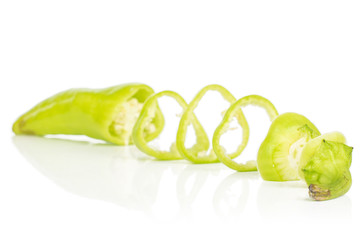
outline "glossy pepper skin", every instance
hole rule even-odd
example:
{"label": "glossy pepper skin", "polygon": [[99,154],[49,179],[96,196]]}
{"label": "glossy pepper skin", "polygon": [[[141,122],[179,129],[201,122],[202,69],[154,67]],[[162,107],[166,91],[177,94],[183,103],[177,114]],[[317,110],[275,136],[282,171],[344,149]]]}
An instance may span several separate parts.
{"label": "glossy pepper skin", "polygon": [[[191,122],[193,119],[194,111],[205,94],[209,91],[215,91],[221,94],[224,99],[231,104],[235,102],[236,98],[225,88],[220,85],[215,84],[211,84],[206,86],[200,90],[189,104],[182,116],[180,120],[176,140],[177,148],[182,156],[186,159],[194,163],[198,164],[211,163],[215,163],[220,162],[212,147],[210,149],[210,145],[204,149],[198,148],[186,148],[185,144],[188,126],[192,124]],[[237,113],[235,117],[244,130],[248,131],[248,124],[246,119],[241,109],[238,109]],[[241,154],[242,149],[236,150],[236,152],[229,154],[230,158],[234,158]],[[204,136],[203,139],[208,138]],[[246,146],[247,142],[246,140],[245,147]],[[209,151],[211,153],[206,153]]]}
{"label": "glossy pepper skin", "polygon": [[[119,117],[127,114],[124,110],[125,106],[132,112],[131,103],[134,101],[139,109],[147,98],[154,93],[153,89],[145,84],[137,83],[129,83],[102,89],[71,89],[59,93],[41,102],[17,119],[13,126],[13,133],[18,134],[43,135],[54,134],[85,135],[97,139],[120,145],[132,144],[131,132],[133,128],[129,129],[130,134],[114,129],[114,123]],[[159,107],[155,111],[155,116],[152,122],[153,126],[153,130],[147,134],[145,138],[149,141],[157,136],[162,130],[164,123],[164,119]],[[134,124],[136,120],[131,123],[125,118],[121,122],[129,128],[129,124]],[[136,117],[136,113],[134,113],[132,117]]]}
{"label": "glossy pepper skin", "polygon": [[[217,128],[214,133],[213,138],[213,148],[215,153],[220,161],[230,168],[240,172],[253,171],[257,171],[257,166],[256,161],[252,160],[248,161],[244,164],[233,161],[231,155],[227,153],[225,148],[220,145],[220,139],[223,134],[228,131],[230,123],[239,113],[243,107],[250,105],[261,107],[265,109],[271,121],[272,121],[279,115],[274,105],[267,99],[261,96],[257,95],[250,95],[242,98],[233,103],[226,112],[222,121]],[[248,142],[249,136],[249,130],[248,125],[240,121],[243,118],[237,118],[239,124],[242,128],[242,143],[238,147],[236,151],[237,155],[241,154],[245,148]]]}
{"label": "glossy pepper skin", "polygon": [[[174,160],[183,159],[183,156],[179,152],[176,145],[176,139],[173,140],[175,141],[170,147],[169,151],[158,150],[153,148],[148,145],[144,136],[146,125],[155,115],[154,112],[155,109],[154,106],[159,98],[166,96],[172,98],[182,107],[183,111],[189,106],[184,99],[180,95],[173,91],[162,91],[151,96],[146,100],[142,109],[139,117],[133,129],[133,133],[132,134],[135,145],[143,152],[149,155],[154,157],[159,160]],[[190,151],[203,151],[209,149],[209,141],[205,131],[202,126],[199,122],[195,115],[193,115],[190,120],[194,127],[195,132],[196,136],[196,142]]]}
{"label": "glossy pepper skin", "polygon": [[300,176],[305,180],[309,188],[309,196],[317,201],[328,200],[342,196],[351,188],[352,180],[350,170],[352,159],[352,155],[353,147],[348,146],[345,144],[346,140],[344,135],[339,132],[331,132],[320,136],[309,141],[305,147],[301,155],[299,170],[301,172]]}

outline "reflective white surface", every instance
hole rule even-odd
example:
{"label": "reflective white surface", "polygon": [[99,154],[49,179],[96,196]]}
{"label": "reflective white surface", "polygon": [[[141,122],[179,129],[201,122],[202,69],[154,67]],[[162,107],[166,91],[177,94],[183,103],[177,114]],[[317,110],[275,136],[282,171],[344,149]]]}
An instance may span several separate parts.
{"label": "reflective white surface", "polygon": [[[160,231],[160,236],[174,237],[205,236],[211,238],[217,235],[232,237],[240,231],[239,236],[253,234],[263,236],[257,227],[268,230],[278,227],[283,228],[279,234],[285,234],[289,231],[299,231],[298,227],[315,226],[320,228],[333,229],[335,233],[358,223],[358,201],[354,202],[359,196],[350,193],[340,198],[324,202],[315,202],[308,198],[306,185],[301,182],[267,182],[262,180],[257,172],[245,173],[237,173],[220,164],[195,165],[184,160],[174,161],[159,161],[151,159],[140,152],[133,146],[126,147],[61,139],[26,136],[12,136],[13,156],[21,154],[17,161],[5,163],[12,169],[20,168],[22,176],[5,171],[2,161],[2,179],[13,184],[3,190],[4,196],[11,197],[2,204],[8,204],[8,208],[3,205],[5,211],[1,214],[12,218],[21,225],[24,218],[32,230],[38,224],[43,226],[45,232],[59,224],[68,231],[73,227],[73,221],[79,221],[75,233],[82,232],[86,228],[85,236],[90,239],[97,239],[93,234],[94,228],[98,227],[104,230],[104,226],[115,226],[115,235],[109,237],[105,231],[104,237],[112,239],[122,235],[118,231],[128,232],[135,236],[143,237],[142,230],[133,230],[139,227],[148,231]],[[312,235],[326,236],[331,234],[314,231]],[[15,217],[12,212],[17,208],[22,211]],[[349,235],[351,231],[342,234]],[[23,209],[20,205],[28,207]]]}

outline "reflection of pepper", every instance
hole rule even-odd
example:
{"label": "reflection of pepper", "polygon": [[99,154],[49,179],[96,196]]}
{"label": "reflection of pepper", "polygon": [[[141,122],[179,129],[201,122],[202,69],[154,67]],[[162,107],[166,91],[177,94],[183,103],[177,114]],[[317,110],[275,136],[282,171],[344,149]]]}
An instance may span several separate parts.
{"label": "reflection of pepper", "polygon": [[[172,144],[169,151],[156,150],[150,147],[144,137],[144,133],[146,133],[146,127],[152,120],[155,116],[155,110],[159,108],[157,108],[157,99],[161,97],[166,96],[174,98],[183,109],[184,111],[188,106],[184,99],[178,94],[172,91],[164,91],[155,94],[149,97],[144,104],[143,108],[133,130],[133,140],[137,147],[143,152],[160,160],[170,160],[183,159],[177,148],[175,143]],[[209,141],[205,131],[201,125],[198,121],[194,115],[191,121],[193,123],[197,140],[195,145],[191,148],[195,151],[203,151],[209,148]]]}
{"label": "reflection of pepper", "polygon": [[[209,85],[200,90],[198,93],[190,103],[184,113],[180,121],[178,130],[177,135],[177,147],[181,154],[187,159],[195,163],[212,163],[220,161],[211,148],[209,155],[207,152],[208,148],[202,150],[200,149],[188,149],[185,147],[185,143],[187,131],[188,126],[191,124],[191,120],[194,115],[194,109],[198,106],[199,102],[206,92],[211,90],[214,91],[218,91],[227,102],[232,103],[236,101],[236,99],[228,90],[223,87],[219,85]],[[248,124],[240,108],[236,116],[240,124],[244,129],[248,129]],[[242,151],[237,151],[229,155],[232,159],[239,155]]]}
{"label": "reflection of pepper", "polygon": [[[238,100],[230,106],[230,107],[226,112],[222,121],[217,128],[214,133],[213,138],[213,148],[220,161],[224,163],[228,167],[238,171],[257,171],[256,161],[249,161],[245,164],[233,162],[231,154],[226,154],[226,149],[220,145],[220,138],[229,128],[230,123],[235,116],[238,119],[243,119],[238,117],[239,113],[242,113],[241,108],[250,105],[260,106],[266,110],[269,116],[271,121],[277,117],[278,113],[276,109],[272,103],[267,99],[257,95],[249,95]],[[242,134],[242,142],[237,148],[236,152],[240,154],[246,146],[249,138],[249,128],[244,126],[239,122],[243,129]]]}
{"label": "reflection of pepper", "polygon": [[[60,134],[83,135],[121,145],[132,144],[132,139],[131,135],[133,126],[146,99],[154,92],[152,88],[146,85],[137,83],[130,83],[102,89],[71,89],[57,94],[43,101],[22,116],[14,123],[13,128],[14,133],[19,134],[48,135],[46,134]],[[155,116],[146,130],[145,140],[149,141],[155,138],[162,130],[164,123],[163,116],[159,108],[154,108]]]}

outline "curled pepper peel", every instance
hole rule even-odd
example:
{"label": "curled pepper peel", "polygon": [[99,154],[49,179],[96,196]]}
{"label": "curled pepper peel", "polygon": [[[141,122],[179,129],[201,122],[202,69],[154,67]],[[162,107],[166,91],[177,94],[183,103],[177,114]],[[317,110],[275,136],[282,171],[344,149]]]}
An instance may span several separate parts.
{"label": "curled pepper peel", "polygon": [[[155,111],[158,107],[157,99],[161,97],[166,96],[171,97],[176,100],[179,105],[183,108],[183,112],[188,106],[188,105],[184,99],[180,95],[175,92],[171,91],[163,91],[150,96],[145,102],[139,117],[133,128],[133,140],[135,144],[140,150],[149,155],[154,157],[159,160],[172,160],[183,159],[183,156],[179,152],[177,148],[175,143],[171,146],[169,151],[156,150],[149,146],[144,136],[147,126],[155,115]],[[196,142],[190,151],[202,151],[208,149],[210,143],[207,136],[205,131],[195,116],[191,116],[191,122],[194,126],[196,137]]]}
{"label": "curled pepper peel", "polygon": [[[120,145],[127,145],[132,143],[132,139],[131,135],[133,126],[146,99],[154,93],[153,89],[145,84],[137,83],[129,83],[115,86],[103,89],[71,89],[59,93],[41,102],[17,119],[13,126],[13,133],[18,134],[45,135],[52,134],[86,135],[87,136]],[[164,125],[164,120],[161,111],[157,108],[155,111],[155,116],[147,133],[145,139],[149,141],[157,137],[160,133]]]}
{"label": "curled pepper peel", "polygon": [[[226,112],[222,121],[216,129],[213,136],[213,148],[219,160],[223,163],[230,168],[240,172],[251,171],[257,171],[257,165],[255,160],[248,161],[244,164],[242,163],[238,163],[233,161],[233,154],[226,154],[226,149],[220,145],[220,139],[223,134],[229,129],[230,122],[238,115],[241,110],[241,108],[249,105],[253,105],[261,107],[265,109],[271,121],[272,121],[278,116],[278,112],[272,103],[267,99],[261,96],[257,95],[250,95],[242,98],[233,103]],[[246,122],[241,118],[237,117],[238,123],[243,128],[242,135],[242,143],[238,147],[236,151],[236,155],[240,155],[245,148],[248,142],[249,136],[249,129]]]}
{"label": "curled pepper peel", "polygon": [[[183,157],[194,163],[214,163],[219,162],[218,158],[211,148],[210,154],[206,155],[206,152],[209,150],[210,146],[205,149],[194,148],[188,149],[185,147],[185,143],[187,132],[187,128],[191,123],[191,119],[195,116],[194,111],[197,106],[204,95],[209,91],[216,91],[220,93],[225,100],[231,104],[237,100],[226,88],[216,84],[208,85],[201,89],[189,104],[187,108],[184,112],[180,120],[179,126],[177,134],[177,147]],[[240,123],[241,122],[244,129],[248,129],[248,124],[243,114],[241,108],[237,113],[236,117]],[[237,151],[230,155],[233,158],[237,156],[241,153]]]}

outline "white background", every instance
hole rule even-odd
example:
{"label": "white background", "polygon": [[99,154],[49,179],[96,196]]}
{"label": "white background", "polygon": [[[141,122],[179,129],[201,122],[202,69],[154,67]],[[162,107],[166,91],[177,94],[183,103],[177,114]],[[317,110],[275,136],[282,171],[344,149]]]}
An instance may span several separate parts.
{"label": "white background", "polygon": [[[1,110],[0,127],[0,239],[141,239],[153,237],[157,239],[251,239],[255,238],[294,239],[314,238],[339,239],[357,239],[360,220],[359,104],[360,54],[360,5],[358,1],[211,1],[190,0],[176,1],[90,1],[71,0],[55,1],[38,1],[1,0],[0,5],[0,77],[2,85],[0,97]],[[11,126],[18,116],[43,99],[57,92],[74,87],[99,88],[134,81],[148,84],[156,90],[176,90],[189,102],[199,89],[208,84],[217,83],[226,87],[238,98],[250,94],[260,94],[270,99],[281,113],[291,111],[306,115],[323,133],[336,130],[343,132],[354,149],[352,167],[353,185],[350,191],[343,197],[328,202],[313,202],[307,196],[307,191],[300,182],[274,183],[262,181],[258,173],[236,173],[220,164],[206,165],[194,165],[185,161],[171,162],[158,162],[139,155],[139,151],[132,147],[101,146],[79,142],[29,137],[13,137]],[[250,127],[268,124],[249,111]]]}

